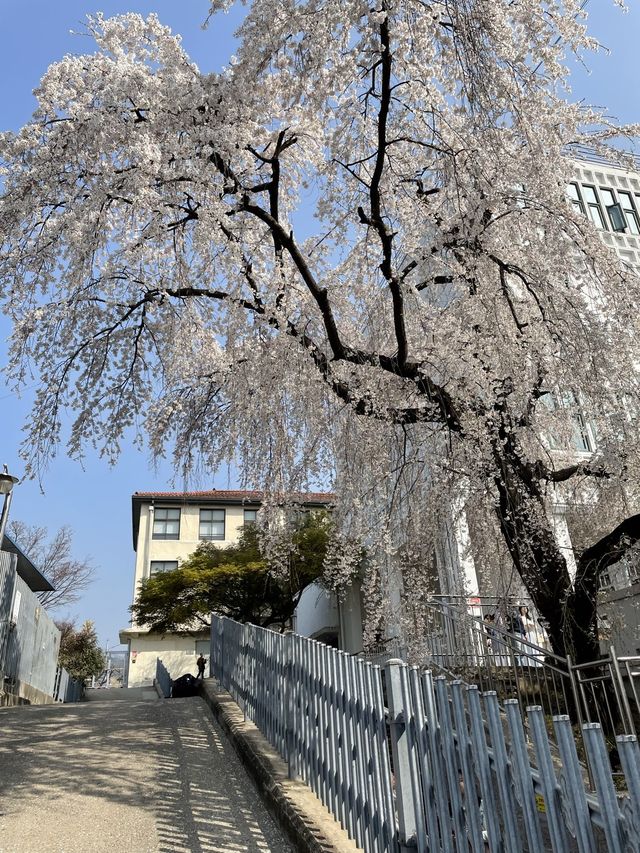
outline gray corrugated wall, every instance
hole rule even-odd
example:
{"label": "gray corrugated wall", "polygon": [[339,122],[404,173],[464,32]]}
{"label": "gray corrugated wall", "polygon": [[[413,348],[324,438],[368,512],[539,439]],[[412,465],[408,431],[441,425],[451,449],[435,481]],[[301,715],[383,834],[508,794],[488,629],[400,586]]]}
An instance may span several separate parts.
{"label": "gray corrugated wall", "polygon": [[[29,685],[49,695],[53,694],[60,639],[60,632],[44,609],[37,596],[16,573],[16,556],[0,551],[0,668],[4,659],[4,675]],[[9,622],[13,605],[19,595],[20,599],[15,627],[9,630]]]}
{"label": "gray corrugated wall", "polygon": [[16,555],[0,550],[0,677],[6,668],[5,664],[9,634],[9,624],[16,579],[17,579],[16,568],[17,559]]}

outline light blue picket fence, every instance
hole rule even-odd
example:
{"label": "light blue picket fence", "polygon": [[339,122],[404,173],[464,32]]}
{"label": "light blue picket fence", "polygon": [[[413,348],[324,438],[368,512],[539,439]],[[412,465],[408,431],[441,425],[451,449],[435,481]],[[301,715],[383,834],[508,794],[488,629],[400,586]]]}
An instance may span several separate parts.
{"label": "light blue picket fence", "polygon": [[517,700],[500,701],[494,694],[391,660],[383,668],[294,634],[280,634],[213,615],[211,645],[212,673],[288,764],[290,776],[304,779],[355,842],[368,853],[412,851],[435,853],[538,853],[547,849],[556,853],[640,853],[640,750],[635,736],[623,735],[615,738],[626,789],[622,794],[614,786],[607,745],[598,723],[584,726],[584,742],[596,792],[590,793],[578,756],[572,721],[564,714],[549,720],[539,706],[528,707],[525,726]]}

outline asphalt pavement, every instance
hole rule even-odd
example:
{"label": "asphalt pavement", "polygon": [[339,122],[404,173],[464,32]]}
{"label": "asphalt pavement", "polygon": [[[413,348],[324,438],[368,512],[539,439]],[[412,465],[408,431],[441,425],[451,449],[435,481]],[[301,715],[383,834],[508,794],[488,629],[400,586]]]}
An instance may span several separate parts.
{"label": "asphalt pavement", "polygon": [[230,745],[201,698],[159,700],[148,692],[125,701],[93,701],[70,705],[30,706],[0,710],[0,853],[191,853],[292,853],[292,848],[272,819]]}

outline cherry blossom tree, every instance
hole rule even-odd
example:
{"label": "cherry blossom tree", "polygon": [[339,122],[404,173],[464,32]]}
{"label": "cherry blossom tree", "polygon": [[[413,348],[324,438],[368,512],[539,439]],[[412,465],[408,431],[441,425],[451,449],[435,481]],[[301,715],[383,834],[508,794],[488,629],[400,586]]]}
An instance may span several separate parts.
{"label": "cherry blossom tree", "polygon": [[[156,16],[93,17],[87,26],[98,47],[93,54],[66,57],[49,69],[36,93],[39,105],[29,125],[0,139],[5,192],[0,203],[0,288],[4,307],[14,323],[10,373],[18,386],[37,372],[39,385],[24,451],[36,476],[60,442],[64,411],[75,412],[67,449],[77,457],[91,444],[114,460],[128,431],[147,432],[153,454],[172,447],[179,470],[212,469],[233,457],[247,482],[278,496],[320,482],[335,489],[343,544],[328,558],[334,579],[351,570],[363,540],[372,551],[395,548],[384,513],[419,471],[433,519],[461,493],[495,515],[502,542],[549,629],[554,648],[588,658],[597,652],[595,589],[598,560],[581,562],[575,583],[550,521],[548,505],[569,495],[600,513],[628,505],[638,472],[636,335],[639,280],[566,202],[567,146],[586,143],[627,164],[612,142],[637,133],[569,100],[566,62],[593,48],[578,0],[375,0],[265,0],[249,6],[239,32],[239,50],[220,73],[202,74]],[[598,435],[598,455],[576,462],[569,446],[577,412],[586,412]],[[220,0],[211,7],[212,17],[230,5]]]}

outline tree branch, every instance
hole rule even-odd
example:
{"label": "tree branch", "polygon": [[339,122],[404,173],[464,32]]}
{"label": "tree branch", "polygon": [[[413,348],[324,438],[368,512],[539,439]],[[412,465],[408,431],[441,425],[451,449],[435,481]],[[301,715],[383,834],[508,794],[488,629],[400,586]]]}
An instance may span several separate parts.
{"label": "tree branch", "polygon": [[612,531],[593,545],[583,551],[578,560],[578,575],[582,576],[592,567],[596,567],[599,573],[620,560],[633,545],[640,541],[640,513],[626,519]]}

